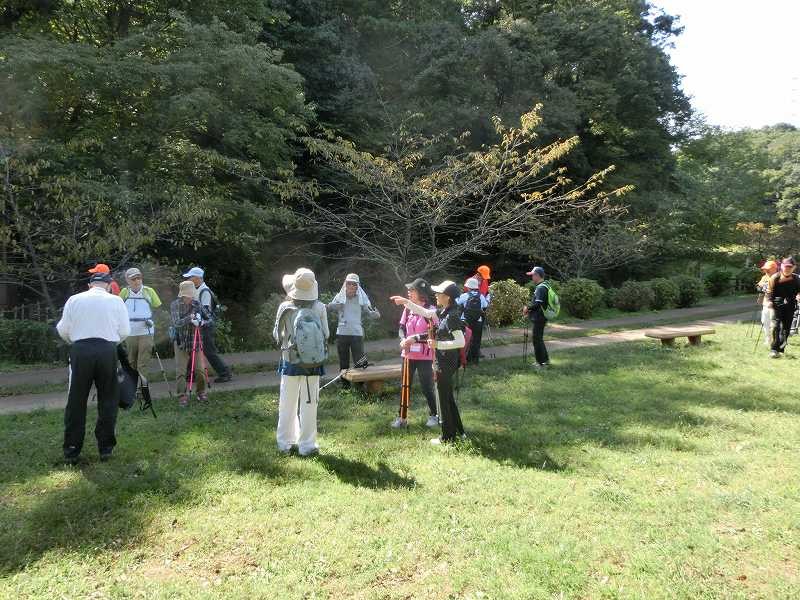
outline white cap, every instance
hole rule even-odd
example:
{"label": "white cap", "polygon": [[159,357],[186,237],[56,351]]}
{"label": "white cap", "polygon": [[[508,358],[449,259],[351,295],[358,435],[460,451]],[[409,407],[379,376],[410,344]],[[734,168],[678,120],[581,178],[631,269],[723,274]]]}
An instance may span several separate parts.
{"label": "white cap", "polygon": [[133,267],[134,268],[129,268],[125,273],[125,278],[128,279],[132,278],[135,276],[142,276],[142,275],[141,271],[137,268]]}
{"label": "white cap", "polygon": [[476,278],[472,277],[467,279],[465,283],[465,287],[472,290],[478,289],[480,288],[480,284]]}
{"label": "white cap", "polygon": [[358,284],[360,284],[360,279],[358,275],[354,273],[351,273],[346,276],[345,281],[346,282],[350,282]]}
{"label": "white cap", "polygon": [[199,267],[192,267],[189,271],[183,274],[183,278],[198,277],[204,279],[204,270]]}

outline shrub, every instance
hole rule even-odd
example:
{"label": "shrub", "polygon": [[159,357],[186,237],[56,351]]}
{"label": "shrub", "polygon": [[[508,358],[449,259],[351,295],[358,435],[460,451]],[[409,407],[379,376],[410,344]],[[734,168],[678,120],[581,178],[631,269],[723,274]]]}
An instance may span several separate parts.
{"label": "shrub", "polygon": [[681,275],[673,278],[679,290],[677,306],[682,308],[694,306],[705,294],[705,285],[701,279],[694,277],[685,275]]}
{"label": "shrub", "polygon": [[654,293],[648,282],[626,281],[619,289],[615,301],[615,306],[620,310],[629,312],[633,312],[647,309],[654,303]]}
{"label": "shrub", "polygon": [[743,291],[750,292],[754,291],[756,283],[760,280],[762,273],[757,266],[753,265],[751,266],[745,267],[736,272],[734,276],[736,288],[739,291]]}
{"label": "shrub", "polygon": [[714,298],[731,292],[731,275],[726,269],[714,269],[707,274],[705,278],[705,284],[709,293]]}
{"label": "shrub", "polygon": [[272,333],[279,305],[286,299],[285,296],[277,293],[273,293],[268,296],[266,301],[261,304],[256,314],[253,318],[254,324],[254,329],[253,334],[260,348],[278,349],[278,345],[272,337]]}
{"label": "shrub", "polygon": [[616,305],[616,297],[619,292],[619,288],[605,288],[604,293],[603,300],[606,307],[610,308],[614,308]]}
{"label": "shrub", "polygon": [[592,313],[598,308],[602,306],[604,298],[604,290],[596,281],[583,278],[575,278],[567,281],[562,285],[559,294],[562,306],[569,314],[578,318],[586,319],[591,317]]}
{"label": "shrub", "polygon": [[523,310],[530,300],[530,290],[524,286],[518,284],[512,279],[494,281],[490,286],[491,304],[487,311],[487,320],[491,326],[498,326],[512,324],[521,321]]}
{"label": "shrub", "polygon": [[653,292],[653,301],[651,305],[653,309],[659,310],[667,308],[674,307],[677,303],[679,295],[679,289],[676,283],[672,280],[665,278],[657,278],[648,282]]}
{"label": "shrub", "polygon": [[0,318],[0,356],[7,360],[22,363],[47,362],[58,360],[60,353],[60,349],[63,345],[52,324],[28,320],[13,320]]}

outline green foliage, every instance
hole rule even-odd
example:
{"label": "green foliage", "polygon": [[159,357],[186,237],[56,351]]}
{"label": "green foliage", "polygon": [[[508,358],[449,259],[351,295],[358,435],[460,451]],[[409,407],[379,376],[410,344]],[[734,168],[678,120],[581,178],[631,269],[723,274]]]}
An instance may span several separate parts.
{"label": "green foliage", "polygon": [[710,296],[715,297],[730,293],[732,286],[732,274],[726,269],[720,269],[718,268],[711,271],[705,276],[704,281],[708,292]]}
{"label": "green foliage", "polygon": [[653,299],[651,307],[656,310],[660,310],[673,307],[677,305],[680,291],[677,284],[673,280],[666,278],[657,278],[647,282],[653,292]]}
{"label": "green foliage", "polygon": [[279,305],[286,300],[286,296],[276,293],[272,293],[267,298],[258,308],[253,320],[252,334],[259,349],[278,349],[279,346],[272,335]]}
{"label": "green foliage", "polygon": [[232,333],[232,322],[220,316],[218,316],[215,321],[215,342],[218,350],[222,353],[229,353],[238,350],[236,338]]}
{"label": "green foliage", "polygon": [[647,309],[651,307],[654,301],[655,294],[648,282],[634,281],[630,280],[623,283],[618,290],[615,300],[615,306],[620,310],[628,312],[633,312]]}
{"label": "green foliage", "polygon": [[0,353],[6,361],[24,363],[49,362],[59,359],[63,345],[51,324],[42,322],[26,320],[0,319]]}
{"label": "green foliage", "polygon": [[605,306],[609,308],[614,308],[616,305],[616,299],[619,289],[617,288],[610,287],[604,289],[604,293],[603,300]]}
{"label": "green foliage", "polygon": [[565,281],[560,287],[559,294],[562,306],[570,315],[583,319],[587,319],[591,317],[594,311],[602,306],[604,298],[604,290],[596,281],[583,278],[576,278]]}
{"label": "green foliage", "polygon": [[678,287],[679,293],[678,295],[677,306],[681,308],[691,307],[697,303],[705,294],[706,290],[704,282],[700,279],[696,277],[685,275],[680,275],[672,278]]}
{"label": "green foliage", "polygon": [[530,300],[530,292],[528,288],[518,284],[512,279],[494,281],[490,286],[490,291],[492,298],[492,302],[486,313],[487,319],[491,326],[497,326],[510,325],[521,321],[523,310]]}

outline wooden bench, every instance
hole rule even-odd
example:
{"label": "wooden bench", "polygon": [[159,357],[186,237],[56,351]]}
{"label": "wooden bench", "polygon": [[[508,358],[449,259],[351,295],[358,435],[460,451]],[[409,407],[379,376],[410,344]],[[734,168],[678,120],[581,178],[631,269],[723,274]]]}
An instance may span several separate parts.
{"label": "wooden bench", "polygon": [[402,363],[382,365],[371,365],[363,369],[357,368],[353,368],[345,372],[342,377],[352,383],[365,383],[367,392],[376,394],[380,393],[386,380],[393,379],[400,379],[402,371]]}
{"label": "wooden bench", "polygon": [[689,327],[685,328],[675,328],[652,330],[646,331],[644,335],[647,337],[661,340],[663,346],[673,346],[676,338],[687,337],[690,345],[696,346],[701,344],[701,336],[715,334],[715,330],[711,328]]}

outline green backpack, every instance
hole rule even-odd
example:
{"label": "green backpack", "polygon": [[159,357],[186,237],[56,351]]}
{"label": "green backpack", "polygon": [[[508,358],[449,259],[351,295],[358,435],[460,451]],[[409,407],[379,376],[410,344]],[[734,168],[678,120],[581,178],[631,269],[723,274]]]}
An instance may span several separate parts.
{"label": "green backpack", "polygon": [[544,315],[548,321],[557,317],[560,312],[560,300],[558,295],[546,281],[541,283],[548,289],[548,303],[547,308],[544,309]]}

